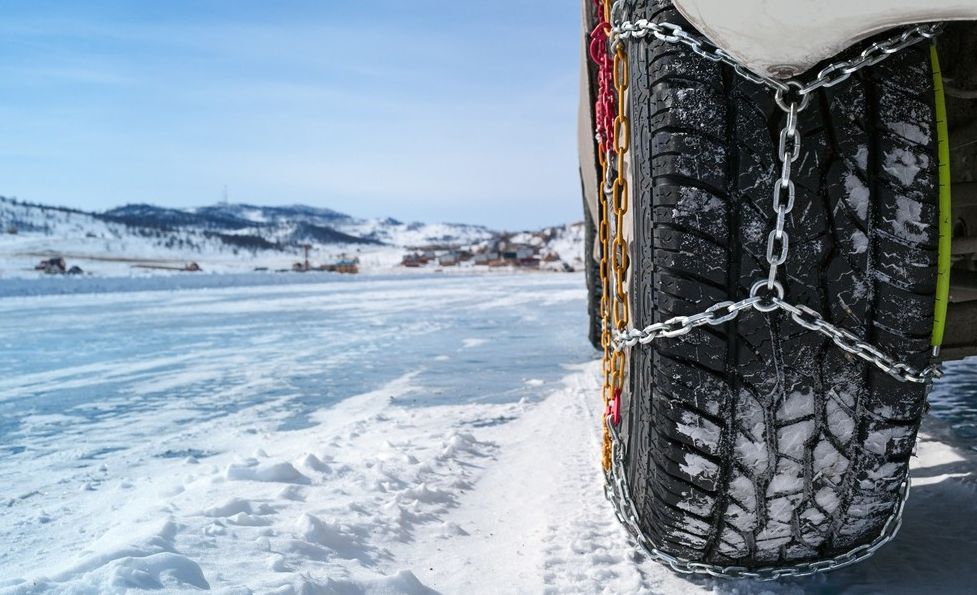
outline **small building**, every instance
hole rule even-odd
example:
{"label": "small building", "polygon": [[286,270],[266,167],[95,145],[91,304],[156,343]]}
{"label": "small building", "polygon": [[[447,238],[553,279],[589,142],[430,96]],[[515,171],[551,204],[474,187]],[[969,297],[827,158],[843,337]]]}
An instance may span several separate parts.
{"label": "small building", "polygon": [[498,252],[489,251],[475,254],[473,259],[475,265],[486,266],[490,265],[493,262],[500,260],[500,256]]}
{"label": "small building", "polygon": [[348,274],[358,274],[359,270],[358,269],[359,259],[341,258],[337,260],[337,261],[323,265],[320,269],[329,272],[334,272]]}
{"label": "small building", "polygon": [[421,253],[412,253],[404,256],[400,265],[409,268],[419,268],[428,264],[430,260]]}
{"label": "small building", "polygon": [[35,266],[35,270],[42,271],[47,274],[65,274],[67,270],[66,263],[63,257],[54,257],[48,259],[42,260],[39,264]]}
{"label": "small building", "polygon": [[459,257],[457,253],[451,252],[443,255],[438,258],[438,264],[443,267],[450,267],[457,266],[460,261]]}

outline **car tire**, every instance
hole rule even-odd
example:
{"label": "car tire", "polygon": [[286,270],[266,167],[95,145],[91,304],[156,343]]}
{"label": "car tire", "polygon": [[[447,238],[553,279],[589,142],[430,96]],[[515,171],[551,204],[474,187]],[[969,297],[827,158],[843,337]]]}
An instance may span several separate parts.
{"label": "car tire", "polygon": [[[622,427],[629,486],[645,535],[661,550],[687,560],[757,568],[832,558],[878,538],[897,505],[926,401],[926,386],[899,382],[881,370],[842,351],[824,336],[804,329],[781,313],[763,314],[750,310],[720,327],[702,327],[685,336],[630,348]],[[798,201],[785,226],[790,238],[789,258],[779,271],[788,302],[807,305],[887,353],[920,369],[929,364],[937,269],[938,181],[933,82],[927,46],[913,46],[831,88],[818,91],[800,117],[802,156],[793,169]],[[776,142],[785,117],[768,90],[740,78],[728,67],[650,37],[628,42],[632,230],[630,282],[631,326],[638,328],[676,316],[695,314],[718,302],[746,297],[754,281],[767,277],[766,238],[773,225],[771,198],[779,166]],[[668,3],[630,0],[624,9],[629,18],[688,24]]]}

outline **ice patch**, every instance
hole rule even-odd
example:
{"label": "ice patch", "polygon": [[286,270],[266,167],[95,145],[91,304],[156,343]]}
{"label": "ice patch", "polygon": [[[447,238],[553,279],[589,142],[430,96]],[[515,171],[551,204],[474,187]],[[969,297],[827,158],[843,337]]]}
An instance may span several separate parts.
{"label": "ice patch", "polygon": [[778,419],[786,421],[811,416],[814,412],[814,400],[813,393],[809,390],[793,391],[783,400],[778,409],[777,414]]}
{"label": "ice patch", "polygon": [[770,537],[778,537],[791,534],[790,523],[798,504],[803,496],[798,494],[791,496],[783,496],[771,499],[768,503],[767,508],[768,523],[767,528],[763,531]]}
{"label": "ice patch", "polygon": [[901,182],[900,183],[907,187],[911,186],[920,172],[929,166],[929,160],[928,156],[921,154],[916,154],[908,150],[901,148],[897,148],[886,154],[883,169],[889,174]]}
{"label": "ice patch", "polygon": [[736,415],[738,423],[750,431],[753,437],[758,440],[762,440],[765,434],[766,422],[766,415],[764,409],[748,391],[742,390],[739,396]]}
{"label": "ice patch", "polygon": [[825,440],[820,440],[814,450],[814,456],[812,462],[812,467],[816,479],[822,479],[829,482],[834,485],[840,485],[847,470],[849,465],[849,461],[829,443]]}
{"label": "ice patch", "polygon": [[866,235],[858,229],[852,232],[850,237],[852,244],[852,249],[851,254],[855,255],[865,253],[868,248],[868,239]]}
{"label": "ice patch", "polygon": [[924,145],[928,144],[931,139],[931,134],[917,125],[906,122],[899,122],[890,125],[890,128],[893,132],[906,139],[917,144]]}
{"label": "ice patch", "polygon": [[853,172],[846,174],[845,181],[846,194],[845,199],[849,206],[856,214],[860,220],[865,221],[867,217],[870,198],[870,191],[866,184]]}
{"label": "ice patch", "polygon": [[676,430],[691,439],[692,443],[697,447],[707,449],[714,453],[718,445],[721,435],[721,428],[708,420],[698,415],[683,410],[682,419],[676,426]]}
{"label": "ice patch", "polygon": [[792,424],[778,429],[777,433],[778,439],[777,445],[780,452],[796,459],[802,458],[804,452],[805,444],[812,436],[815,426],[814,420],[809,419],[804,421]]}
{"label": "ice patch", "polygon": [[737,432],[735,451],[738,460],[748,469],[754,472],[761,473],[767,469],[769,458],[768,449],[766,443],[762,438],[763,434],[761,434],[761,439],[757,441],[751,440],[741,432]]}
{"label": "ice patch", "polygon": [[852,436],[854,429],[854,420],[842,406],[833,398],[828,398],[825,404],[825,408],[828,428],[842,443],[848,442]]}
{"label": "ice patch", "polygon": [[861,145],[857,150],[855,157],[855,161],[859,169],[863,172],[867,171],[868,163],[868,146]]}
{"label": "ice patch", "polygon": [[680,470],[693,478],[704,478],[710,480],[716,479],[719,470],[718,466],[699,455],[694,453],[685,453],[684,463],[680,465]]}
{"label": "ice patch", "polygon": [[733,498],[751,511],[756,509],[757,502],[755,485],[749,478],[743,475],[736,475],[730,483],[730,493]]}
{"label": "ice patch", "polygon": [[930,225],[922,222],[922,204],[905,197],[900,196],[896,198],[896,216],[895,220],[886,219],[886,221],[893,224],[893,230],[896,235],[901,238],[913,242],[924,242],[927,238],[925,231]]}

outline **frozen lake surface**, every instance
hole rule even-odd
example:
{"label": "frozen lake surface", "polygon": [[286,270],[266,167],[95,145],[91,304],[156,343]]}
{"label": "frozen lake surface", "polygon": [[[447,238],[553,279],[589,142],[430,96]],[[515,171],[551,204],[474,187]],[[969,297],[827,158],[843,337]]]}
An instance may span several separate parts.
{"label": "frozen lake surface", "polygon": [[[579,275],[427,276],[344,279],[285,285],[239,286],[168,291],[164,280],[129,288],[123,280],[99,287],[104,293],[0,298],[0,507],[0,593],[121,591],[127,588],[295,593],[464,593],[533,592],[777,593],[972,592],[977,516],[973,455],[950,444],[967,438],[974,409],[975,364],[957,364],[936,392],[934,410],[961,433],[932,426],[921,444],[905,527],[897,540],[869,562],[827,576],[765,585],[681,578],[637,556],[600,493],[595,355],[586,341],[585,295]],[[39,293],[24,285],[9,293]]]}
{"label": "frozen lake surface", "polygon": [[[564,374],[560,364],[586,361],[593,355],[585,340],[586,323],[579,277],[534,275],[450,278],[439,276],[370,280],[322,275],[320,284],[219,288],[197,291],[149,291],[7,299],[0,301],[0,358],[6,371],[0,379],[0,442],[8,451],[23,448],[21,436],[30,436],[32,450],[38,448],[37,434],[24,434],[23,427],[45,419],[46,432],[57,438],[69,430],[100,443],[107,437],[96,435],[98,424],[110,421],[152,423],[152,413],[162,407],[182,406],[195,420],[212,419],[275,400],[286,413],[283,429],[303,427],[308,414],[346,397],[366,392],[410,371],[419,372],[415,380],[427,389],[423,402],[515,401],[539,392],[525,385],[526,379],[557,380]],[[135,279],[133,285],[185,283],[186,277],[168,279]],[[60,279],[70,291],[76,284],[70,279]],[[124,285],[119,281],[100,283],[113,288]],[[99,450],[125,448],[104,443]],[[226,276],[250,282],[249,276]]]}

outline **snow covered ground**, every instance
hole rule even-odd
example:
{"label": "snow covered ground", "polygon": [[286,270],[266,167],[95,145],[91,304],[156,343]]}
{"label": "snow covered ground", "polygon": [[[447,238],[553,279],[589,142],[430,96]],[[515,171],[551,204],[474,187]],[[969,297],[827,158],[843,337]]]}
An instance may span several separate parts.
{"label": "snow covered ground", "polygon": [[897,540],[864,564],[824,576],[770,584],[680,578],[637,554],[603,498],[597,451],[599,433],[596,367],[585,338],[584,294],[580,275],[497,275],[474,277],[428,275],[172,291],[161,280],[149,291],[0,298],[0,538],[0,593],[117,592],[127,588],[267,593],[839,593],[970,593],[977,576],[977,494],[975,453],[957,447],[943,426],[931,425],[920,445],[904,527]]}

